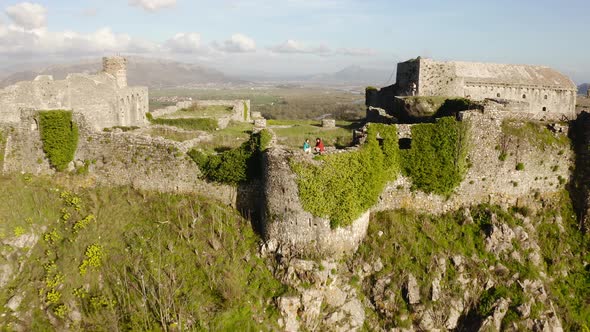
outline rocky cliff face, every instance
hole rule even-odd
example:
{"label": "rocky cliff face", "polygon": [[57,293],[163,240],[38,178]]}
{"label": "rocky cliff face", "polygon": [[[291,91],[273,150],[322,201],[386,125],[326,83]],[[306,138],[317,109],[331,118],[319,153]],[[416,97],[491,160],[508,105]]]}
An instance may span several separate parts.
{"label": "rocky cliff face", "polygon": [[[294,289],[293,293],[279,298],[276,303],[282,315],[281,325],[286,331],[305,330],[355,331],[364,328],[376,331],[421,331],[440,330],[479,331],[505,330],[560,331],[586,328],[590,310],[585,302],[589,295],[588,240],[580,230],[579,220],[587,224],[589,200],[588,173],[590,166],[590,116],[584,115],[571,128],[576,132],[574,150],[567,137],[568,126],[556,123],[532,123],[523,115],[506,116],[501,112],[471,112],[462,117],[470,126],[469,168],[463,181],[448,198],[413,190],[410,178],[402,177],[387,186],[378,203],[367,216],[371,220],[356,232],[354,228],[339,231],[330,230],[328,221],[314,216],[304,210],[298,197],[296,176],[289,167],[289,161],[307,157],[277,148],[267,153],[266,204],[268,241],[262,248],[262,254],[269,258],[275,277]],[[346,254],[338,262],[333,259],[333,247]]]}
{"label": "rocky cliff face", "polygon": [[589,274],[584,267],[583,256],[587,249],[576,227],[576,222],[566,196],[553,200],[546,200],[544,208],[531,215],[526,209],[505,210],[496,206],[482,205],[438,216],[411,213],[401,210],[377,214],[372,217],[367,236],[355,254],[344,260],[304,260],[262,250],[263,254],[272,257],[274,276],[296,291],[279,298],[277,304],[282,316],[280,323],[286,331],[306,330],[357,331],[362,327],[374,331],[427,331],[438,330],[483,331],[505,330],[510,331],[559,331],[583,328],[588,309],[581,305],[588,294],[587,287],[579,284],[574,280],[588,280]]}

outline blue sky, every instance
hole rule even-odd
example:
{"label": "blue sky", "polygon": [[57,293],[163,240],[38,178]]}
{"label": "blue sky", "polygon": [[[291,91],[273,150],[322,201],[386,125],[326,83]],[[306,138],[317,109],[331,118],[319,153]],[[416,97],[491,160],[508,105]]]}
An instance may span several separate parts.
{"label": "blue sky", "polygon": [[509,63],[527,63],[551,66],[569,75],[578,83],[590,80],[590,19],[590,2],[578,0],[463,1],[305,0],[139,0],[44,0],[25,2],[0,0],[0,56],[5,63],[24,61],[57,61],[77,57],[93,57],[116,53],[167,58],[204,64],[230,73],[303,74],[335,71],[351,64],[391,70],[396,62],[421,55],[441,60],[458,60]]}

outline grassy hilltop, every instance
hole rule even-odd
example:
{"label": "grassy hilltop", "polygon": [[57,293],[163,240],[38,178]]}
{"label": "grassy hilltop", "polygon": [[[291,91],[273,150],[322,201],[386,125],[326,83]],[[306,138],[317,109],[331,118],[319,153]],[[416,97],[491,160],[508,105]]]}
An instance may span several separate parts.
{"label": "grassy hilltop", "polygon": [[1,265],[4,272],[10,271],[14,278],[0,290],[0,300],[11,305],[2,309],[4,313],[18,313],[0,318],[1,325],[9,329],[17,325],[29,330],[77,329],[88,330],[275,330],[278,313],[271,304],[271,299],[285,292],[286,288],[274,279],[262,260],[256,254],[259,238],[253,233],[250,223],[233,210],[202,197],[144,192],[125,187],[89,187],[83,178],[33,178],[27,175],[0,179],[0,235],[4,244]]}

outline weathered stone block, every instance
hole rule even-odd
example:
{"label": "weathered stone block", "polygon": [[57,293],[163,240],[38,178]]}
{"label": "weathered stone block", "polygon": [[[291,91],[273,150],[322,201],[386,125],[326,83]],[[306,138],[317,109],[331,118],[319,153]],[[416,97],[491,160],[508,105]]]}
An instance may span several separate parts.
{"label": "weathered stone block", "polygon": [[267,122],[266,119],[262,118],[263,119],[255,119],[254,122],[254,126],[258,128],[265,128],[267,126]]}
{"label": "weathered stone block", "polygon": [[321,123],[323,128],[335,128],[336,126],[336,120],[334,119],[322,119],[322,121]]}

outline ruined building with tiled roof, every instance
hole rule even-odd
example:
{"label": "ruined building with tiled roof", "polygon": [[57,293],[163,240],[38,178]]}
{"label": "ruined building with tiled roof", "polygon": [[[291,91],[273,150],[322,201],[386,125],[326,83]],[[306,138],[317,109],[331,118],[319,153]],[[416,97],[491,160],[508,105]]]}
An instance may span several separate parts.
{"label": "ruined building with tiled roof", "polygon": [[[488,100],[493,102],[508,103],[512,105],[515,112],[525,112],[536,118],[558,119],[564,117],[570,119],[575,118],[575,110],[577,87],[568,77],[548,67],[525,65],[516,65],[451,61],[445,62],[419,57],[408,61],[398,63],[397,68],[396,83],[381,90],[378,94],[381,104],[387,104],[387,98],[394,98],[400,96],[420,96],[427,97],[438,96],[467,98],[476,101]],[[368,106],[382,106],[374,105],[368,100]]]}

